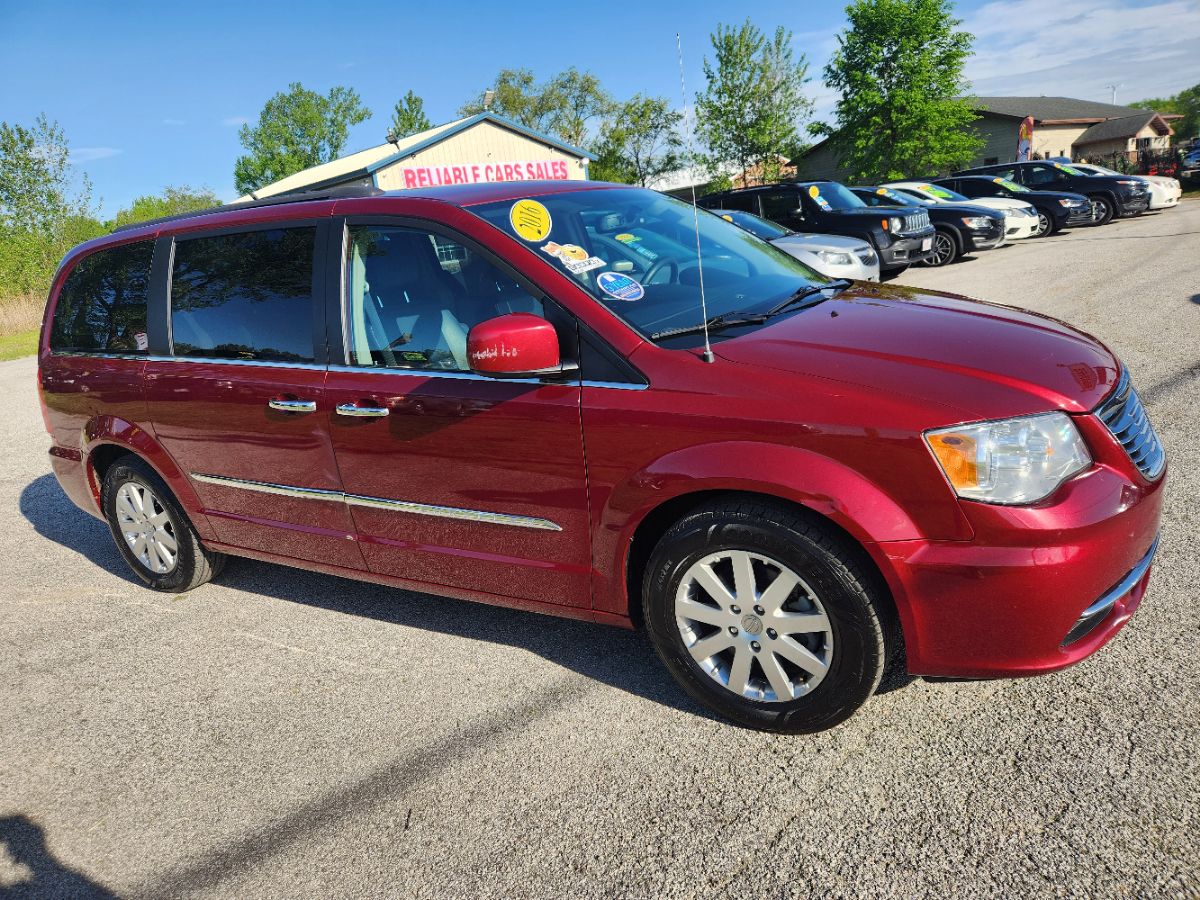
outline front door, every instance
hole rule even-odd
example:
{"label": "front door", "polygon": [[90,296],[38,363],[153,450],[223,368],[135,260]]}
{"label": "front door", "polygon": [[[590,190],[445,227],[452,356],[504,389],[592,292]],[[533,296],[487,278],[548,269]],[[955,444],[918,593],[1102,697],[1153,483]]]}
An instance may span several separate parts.
{"label": "front door", "polygon": [[231,546],[352,569],[363,569],[327,432],[323,276],[317,263],[329,221],[295,227],[277,225],[175,238],[169,284],[169,341],[167,358],[155,357],[146,364],[145,379],[149,414],[157,438],[192,483],[219,541]]}
{"label": "front door", "polygon": [[[330,432],[348,504],[369,570],[423,584],[547,604],[589,607],[590,542],[578,379],[558,383],[494,380],[469,372],[465,337],[473,324],[513,311],[553,316],[536,293],[472,243],[438,227],[351,221],[345,231],[342,269],[346,365],[332,365],[326,385]],[[564,320],[555,324],[567,338],[573,325]]]}

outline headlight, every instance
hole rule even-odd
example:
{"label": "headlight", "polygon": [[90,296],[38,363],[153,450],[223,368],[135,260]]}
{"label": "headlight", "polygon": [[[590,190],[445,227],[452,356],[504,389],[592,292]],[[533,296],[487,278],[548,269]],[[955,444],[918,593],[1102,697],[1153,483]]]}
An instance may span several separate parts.
{"label": "headlight", "polygon": [[846,252],[828,251],[818,251],[817,255],[823,262],[833,265],[850,265],[853,261],[851,254]]}
{"label": "headlight", "polygon": [[1118,179],[1116,183],[1121,185],[1128,186],[1139,186],[1142,182],[1135,180],[1122,179]]}
{"label": "headlight", "polygon": [[983,216],[967,216],[960,219],[967,228],[978,229],[987,228],[990,224],[990,218]]}
{"label": "headlight", "polygon": [[1090,455],[1071,418],[1060,411],[1047,414],[935,430],[924,433],[925,440],[957,495],[966,499],[999,504],[1022,504],[1035,502],[1049,495],[1064,481],[1092,464]]}
{"label": "headlight", "polygon": [[894,233],[903,229],[903,220],[898,217],[892,217],[888,219],[890,230]]}
{"label": "headlight", "polygon": [[1084,201],[1062,198],[1057,201],[1064,207],[1070,208],[1081,207],[1086,204]]}

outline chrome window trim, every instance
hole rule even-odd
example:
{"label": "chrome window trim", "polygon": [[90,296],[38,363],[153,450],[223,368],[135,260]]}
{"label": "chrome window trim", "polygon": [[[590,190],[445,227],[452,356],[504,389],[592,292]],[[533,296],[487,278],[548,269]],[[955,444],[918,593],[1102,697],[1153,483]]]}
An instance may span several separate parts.
{"label": "chrome window trim", "polygon": [[301,487],[199,473],[190,473],[190,477],[197,482],[295,498],[343,502],[351,505],[426,516],[503,525],[549,531],[562,531],[561,526],[549,520],[538,518],[464,508],[440,506],[364,495],[347,494],[342,491]]}

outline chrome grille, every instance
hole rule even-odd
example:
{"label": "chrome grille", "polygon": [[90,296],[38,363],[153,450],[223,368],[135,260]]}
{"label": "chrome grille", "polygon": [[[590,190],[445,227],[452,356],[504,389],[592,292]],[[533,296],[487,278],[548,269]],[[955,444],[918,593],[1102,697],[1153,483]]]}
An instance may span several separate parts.
{"label": "chrome grille", "polygon": [[1108,399],[1097,409],[1097,414],[1125,450],[1138,469],[1149,479],[1156,479],[1162,472],[1165,466],[1165,453],[1136,391],[1131,384],[1127,371],[1123,371],[1115,389]]}
{"label": "chrome grille", "polygon": [[924,229],[930,226],[931,222],[927,212],[922,211],[915,214],[904,216],[904,231],[916,231]]}

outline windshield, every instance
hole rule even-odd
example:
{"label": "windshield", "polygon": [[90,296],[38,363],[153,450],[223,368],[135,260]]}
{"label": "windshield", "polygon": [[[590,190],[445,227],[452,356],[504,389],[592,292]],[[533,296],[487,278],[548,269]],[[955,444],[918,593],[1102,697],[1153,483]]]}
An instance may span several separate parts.
{"label": "windshield", "polygon": [[968,197],[940,185],[924,184],[919,187],[919,191],[938,200],[959,202],[968,201]]}
{"label": "windshield", "polygon": [[915,203],[928,206],[937,205],[935,201],[916,193],[903,193],[899,190],[884,187],[874,188],[867,188],[861,189],[884,200],[893,205],[910,206]]}
{"label": "windshield", "polygon": [[502,201],[472,207],[468,210],[538,252],[597,300],[644,335],[697,325],[703,321],[695,223],[698,219],[707,316],[765,312],[805,287],[828,284],[828,280],[787,254],[719,216],[658,193],[638,188],[615,188],[556,193],[528,199]]}
{"label": "windshield", "polygon": [[845,186],[834,182],[818,182],[803,187],[804,193],[814,202],[823,209],[854,209],[867,207],[865,203]]}
{"label": "windshield", "polygon": [[736,210],[711,210],[719,217],[735,224],[758,237],[769,241],[792,234],[790,230],[750,213]]}
{"label": "windshield", "polygon": [[1029,189],[1008,179],[1000,177],[997,177],[992,179],[994,183],[998,184],[1007,189],[1014,192],[1030,192]]}

